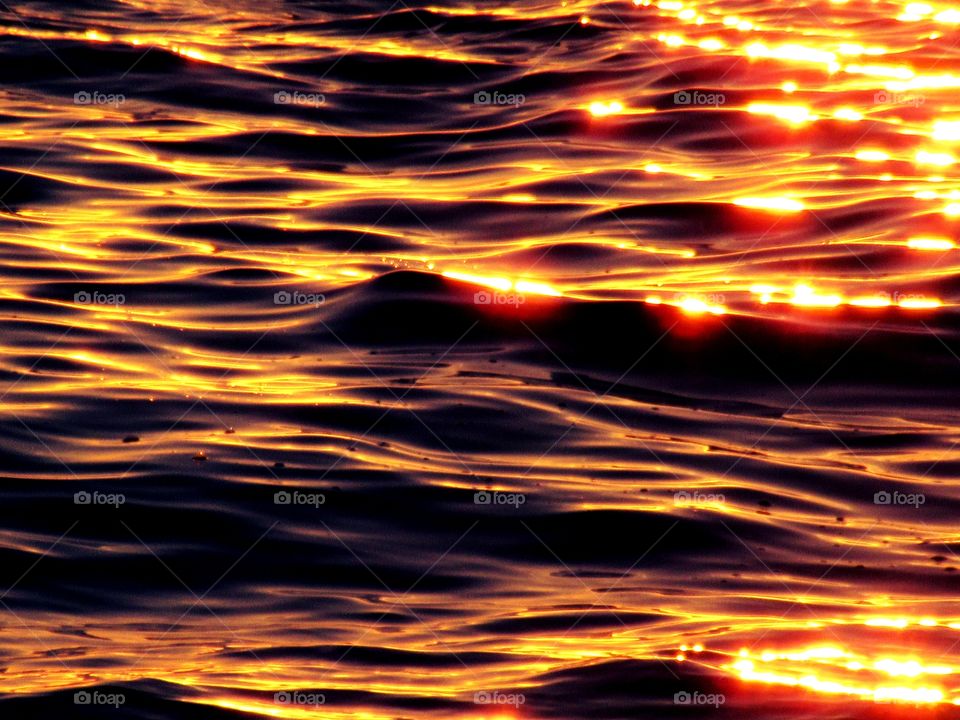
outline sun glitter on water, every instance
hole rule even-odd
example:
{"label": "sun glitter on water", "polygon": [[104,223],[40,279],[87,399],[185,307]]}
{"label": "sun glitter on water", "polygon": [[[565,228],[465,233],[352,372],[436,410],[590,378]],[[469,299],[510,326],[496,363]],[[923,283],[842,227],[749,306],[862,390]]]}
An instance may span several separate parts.
{"label": "sun glitter on water", "polygon": [[778,644],[772,633],[764,648],[742,647],[738,651],[706,650],[702,644],[681,646],[674,659],[680,662],[694,662],[719,670],[748,684],[778,685],[824,696],[846,697],[873,703],[890,703],[920,705],[960,705],[960,668],[948,662],[959,623],[927,618],[893,618],[877,617],[855,622],[811,623],[819,629],[820,642]]}

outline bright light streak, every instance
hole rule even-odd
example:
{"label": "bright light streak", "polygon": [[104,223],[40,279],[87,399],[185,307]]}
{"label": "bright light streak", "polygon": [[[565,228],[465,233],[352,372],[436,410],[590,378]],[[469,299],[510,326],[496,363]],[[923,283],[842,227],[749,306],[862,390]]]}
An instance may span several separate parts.
{"label": "bright light streak", "polygon": [[907,247],[913,249],[920,250],[943,251],[954,249],[956,246],[954,242],[945,238],[924,238],[918,237],[907,240]]}
{"label": "bright light streak", "polygon": [[819,117],[812,113],[808,107],[801,105],[783,105],[771,103],[752,103],[747,106],[747,111],[754,114],[770,115],[786,121],[792,124],[801,124],[817,120]]}
{"label": "bright light streak", "polygon": [[840,295],[834,294],[822,294],[817,292],[810,286],[803,284],[797,284],[794,289],[794,294],[791,301],[795,305],[811,307],[835,307],[843,304],[843,299]]}
{"label": "bright light streak", "polygon": [[863,150],[857,152],[854,157],[858,160],[868,162],[881,162],[889,160],[890,156],[886,152],[878,150]]}
{"label": "bright light streak", "polygon": [[789,212],[798,212],[804,210],[805,206],[802,202],[795,199],[784,197],[746,197],[736,199],[732,202],[736,205],[747,208]]}
{"label": "bright light streak", "polygon": [[932,165],[942,167],[950,166],[956,162],[956,158],[952,155],[948,153],[935,153],[921,150],[917,152],[915,158],[917,163],[923,165]]}
{"label": "bright light streak", "polygon": [[619,114],[623,112],[625,108],[621,102],[617,101],[604,102],[600,101],[594,101],[589,106],[589,111],[596,117],[604,117]]}

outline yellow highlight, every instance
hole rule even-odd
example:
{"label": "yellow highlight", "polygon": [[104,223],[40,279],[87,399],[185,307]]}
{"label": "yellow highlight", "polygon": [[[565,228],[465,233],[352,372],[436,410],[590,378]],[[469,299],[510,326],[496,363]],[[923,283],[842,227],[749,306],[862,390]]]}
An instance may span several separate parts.
{"label": "yellow highlight", "polygon": [[[846,298],[841,293],[823,293],[804,283],[798,283],[793,289],[791,294],[783,288],[777,286],[761,284],[750,286],[750,292],[755,295],[761,304],[784,303],[798,307],[827,308],[846,306],[865,308],[882,308],[894,306],[908,310],[923,310],[941,307],[943,302],[935,298],[928,298],[919,294],[911,294],[891,297],[887,292]],[[888,627],[906,627],[897,623],[908,621],[875,618],[864,622],[869,626]]]}
{"label": "yellow highlight", "polygon": [[600,101],[595,101],[590,104],[588,110],[596,117],[604,117],[619,114],[625,110],[624,106],[621,102],[617,101],[604,102]]}
{"label": "yellow highlight", "polygon": [[946,24],[960,24],[960,10],[954,8],[950,8],[942,11],[934,17],[935,21]]}
{"label": "yellow highlight", "polygon": [[942,303],[938,299],[915,298],[906,298],[898,301],[898,306],[904,309],[912,309],[916,310],[933,309],[941,307]]}
{"label": "yellow highlight", "polygon": [[850,306],[872,308],[887,307],[891,306],[892,302],[890,298],[885,296],[880,295],[878,296],[869,296],[853,298],[849,301]]}
{"label": "yellow highlight", "polygon": [[943,675],[950,674],[951,668],[944,666],[923,666],[917,660],[902,661],[898,661],[891,659],[883,659],[874,663],[874,668],[883,672],[891,676],[917,677],[924,674],[934,674]]}
{"label": "yellow highlight", "polygon": [[454,271],[443,271],[442,276],[451,279],[457,280],[476,285],[488,287],[502,292],[506,292],[512,289],[518,292],[555,297],[562,297],[562,293],[548,284],[529,280],[518,280],[514,281],[503,277],[479,275]]}
{"label": "yellow highlight", "polygon": [[674,34],[667,35],[665,34],[661,34],[656,38],[660,41],[671,47],[680,47],[687,43],[681,36]]}
{"label": "yellow highlight", "polygon": [[791,301],[794,305],[813,307],[835,307],[840,305],[844,301],[841,296],[834,294],[822,294],[817,292],[810,286],[803,284],[797,284],[794,289],[794,294]]}
{"label": "yellow highlight", "polygon": [[112,40],[111,36],[105,34],[95,29],[91,29],[84,33],[84,38],[90,40],[98,42],[109,42]]}
{"label": "yellow highlight", "polygon": [[488,287],[505,292],[511,289],[513,283],[509,279],[496,277],[483,276],[453,271],[444,271],[441,276],[469,283]]}
{"label": "yellow highlight", "polygon": [[917,163],[923,165],[932,165],[942,167],[950,166],[956,162],[956,158],[952,155],[948,153],[934,153],[922,150],[917,152],[915,158]]}
{"label": "yellow highlight", "polygon": [[873,627],[884,627],[901,629],[906,627],[911,623],[907,618],[891,618],[879,617],[867,619],[864,623],[866,626]]}
{"label": "yellow highlight", "polygon": [[852,74],[857,74],[875,77],[891,78],[903,81],[910,80],[915,74],[913,70],[907,67],[878,64],[863,65],[851,64],[844,68],[845,72]]}
{"label": "yellow highlight", "polygon": [[772,48],[761,42],[753,42],[744,49],[749,57],[771,58],[781,60],[795,61],[826,65],[830,69],[838,69],[836,53],[816,48],[809,47],[794,43],[788,43]]}
{"label": "yellow highlight", "polygon": [[930,5],[926,3],[909,3],[901,14],[896,18],[900,21],[905,22],[914,22],[922,20],[934,12],[934,8]]}
{"label": "yellow highlight", "polygon": [[878,150],[865,150],[859,151],[855,154],[855,159],[867,162],[881,162],[889,160],[890,156],[885,152]]}
{"label": "yellow highlight", "polygon": [[[918,679],[928,675],[945,676],[953,673],[955,669],[944,665],[926,666],[913,658],[901,660],[885,657],[874,661],[837,647],[815,647],[809,649],[785,652],[764,651],[758,658],[752,658],[748,649],[741,649],[736,660],[724,667],[738,674],[741,680],[807,689],[826,694],[846,695],[873,702],[899,702],[915,704],[934,704],[957,701],[948,699],[943,689],[925,680],[916,686],[886,684],[885,677]],[[832,670],[837,673],[836,679],[823,676]]]}
{"label": "yellow highlight", "polygon": [[912,249],[921,250],[944,251],[954,249],[956,246],[954,242],[948,239],[942,238],[924,238],[918,237],[907,240],[907,247]]}
{"label": "yellow highlight", "polygon": [[704,300],[697,298],[686,298],[677,305],[686,313],[696,315],[706,313],[717,315],[725,314],[726,310],[723,306],[709,303]]}
{"label": "yellow highlight", "polygon": [[808,107],[801,105],[785,105],[770,103],[752,103],[747,106],[747,111],[753,114],[771,115],[788,122],[792,124],[800,124],[816,120],[819,118],[812,113]]}
{"label": "yellow highlight", "polygon": [[733,200],[734,205],[749,208],[775,211],[794,212],[798,212],[805,209],[804,204],[797,200],[785,197],[746,197]]}
{"label": "yellow highlight", "polygon": [[518,292],[535,294],[556,297],[561,297],[562,293],[547,284],[533,281],[518,280],[514,283],[514,287]]}
{"label": "yellow highlight", "polygon": [[863,119],[863,114],[857,111],[847,108],[839,108],[834,113],[834,118],[841,120],[852,121],[858,121]]}
{"label": "yellow highlight", "polygon": [[960,141],[960,121],[946,121],[940,120],[934,122],[932,136],[933,139],[941,141]]}
{"label": "yellow highlight", "polygon": [[[665,304],[678,308],[687,314],[694,315],[710,314],[715,315],[722,315],[728,311],[723,305],[712,303],[700,298],[692,297],[687,297],[677,301],[664,301],[659,295],[650,295],[645,298],[645,303],[653,305],[661,305]],[[698,645],[694,647],[694,652],[701,652],[703,647]],[[700,650],[696,649],[700,646]]]}

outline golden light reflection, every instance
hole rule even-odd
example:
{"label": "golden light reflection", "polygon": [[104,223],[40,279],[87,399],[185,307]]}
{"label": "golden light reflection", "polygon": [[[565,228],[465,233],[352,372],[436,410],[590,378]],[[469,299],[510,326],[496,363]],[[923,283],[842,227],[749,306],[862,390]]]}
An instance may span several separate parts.
{"label": "golden light reflection", "polygon": [[[908,618],[868,617],[858,622],[837,620],[827,623],[830,635],[862,639],[860,644],[832,638],[829,642],[780,646],[771,643],[766,647],[743,647],[737,651],[712,649],[703,656],[690,657],[690,645],[682,645],[677,657],[720,669],[747,683],[770,684],[790,687],[825,695],[841,695],[872,703],[941,704],[960,705],[960,668],[946,661],[952,644],[944,645],[946,652],[929,649],[914,636],[904,635],[912,629],[928,631],[937,628],[960,628],[960,624],[927,617]],[[700,644],[692,648],[700,654],[705,650]],[[822,628],[825,623],[810,623]],[[886,636],[876,633],[895,633]]]}
{"label": "golden light reflection", "polygon": [[[332,111],[341,100],[352,112],[361,107],[362,81],[338,82],[347,60],[324,83],[331,103],[322,113],[274,106],[282,68],[312,68],[320,58],[360,53],[427,63],[484,63],[503,71],[516,61],[467,40],[448,44],[432,32],[375,33],[359,38],[291,22],[261,22],[256,6],[204,25],[121,27],[45,23],[0,28],[4,37],[165,52],[185,71],[243,70],[252,84],[236,94],[251,102],[264,82],[261,110],[169,103],[155,90],[119,106],[77,106],[57,93],[5,92],[4,143],[15,150],[5,170],[62,189],[55,202],[12,204],[0,213],[7,226],[0,240],[10,272],[0,293],[14,322],[0,345],[3,370],[18,381],[2,408],[46,420],[69,409],[72,395],[170,404],[183,398],[221,398],[265,410],[229,435],[193,423],[149,438],[152,464],[187,450],[213,464],[226,457],[322,452],[358,471],[404,473],[468,490],[459,462],[413,441],[359,442],[339,430],[307,428],[305,409],[381,411],[350,352],[313,347],[321,324],[316,309],[274,306],[273,276],[334,296],[395,269],[435,272],[455,282],[533,297],[646,301],[645,314],[682,314],[689,328],[708,328],[726,314],[797,314],[824,327],[865,316],[919,325],[926,312],[956,310],[951,280],[960,273],[956,239],[959,73],[948,49],[960,11],[943,3],[848,3],[816,8],[828,21],[789,26],[767,10],[668,0],[632,0],[657,23],[611,23],[595,3],[479,3],[426,9],[440,19],[542,20],[597,39],[575,62],[609,68],[612,56],[626,68],[570,94],[543,89],[529,106],[545,115],[574,110],[574,135],[513,138],[506,130],[518,117],[503,113],[495,146],[473,138],[470,121],[441,105],[442,122],[420,128],[410,162],[366,153],[325,163],[326,147],[392,145],[409,130],[378,111],[376,123]],[[563,635],[561,630],[492,638],[463,629],[516,613],[517,584],[465,606],[470,618],[441,619],[429,628],[456,646],[502,653],[508,660],[483,677],[488,687],[508,687],[542,672],[626,656],[709,663],[702,643],[678,644],[677,627],[737,628],[748,641],[766,632],[755,611],[781,588],[723,596],[712,582],[706,592],[622,599],[623,610],[644,604],[666,608],[664,626]],[[24,692],[149,677],[186,685],[270,689],[259,663],[220,659],[223,633],[207,621],[175,635],[133,671],[122,659],[143,653],[145,618],[131,616],[122,632],[97,627],[71,641],[94,656],[108,639],[120,661],[86,667],[80,654],[65,669],[29,637],[12,633],[3,689]],[[851,641],[838,645],[798,643],[750,649],[723,660],[726,671],[748,683],[771,683],[872,701],[956,703],[955,668],[937,654]],[[622,474],[656,480],[673,467],[624,455],[597,468],[599,453],[575,453],[538,459],[498,449],[468,460],[508,492],[525,488],[522,475],[537,459],[536,482],[576,494],[577,509],[676,511],[676,503],[625,495]],[[680,125],[655,144],[645,124],[664,123],[662,63],[628,65],[654,37],[662,60],[716,79],[731,67],[727,112],[710,115],[715,135],[704,132],[695,107],[686,108],[693,130]],[[953,455],[938,442],[957,433],[945,422],[925,437],[925,448],[861,454],[864,471],[843,453],[806,452],[777,443],[759,449],[779,468],[842,467],[854,477],[902,477],[912,467]],[[333,687],[446,698],[475,689],[473,673],[350,667],[332,673]],[[480,404],[504,403],[499,387],[514,387],[524,410],[569,402],[569,394],[532,386],[523,375],[485,376],[481,384],[439,370],[425,379]],[[277,618],[244,610],[233,617],[253,648],[268,647],[288,626],[352,641],[368,628],[302,616]],[[675,471],[696,483],[708,452],[742,456],[729,438],[673,437],[673,422],[636,435],[660,450],[692,454]],[[597,599],[551,570],[523,573],[520,584],[552,607],[524,610],[524,617],[553,618],[557,606],[586,607]],[[67,447],[83,478],[103,479],[94,461],[127,469],[147,448],[89,436]],[[273,717],[391,718],[395,713],[364,708],[285,709],[225,692],[208,701],[219,707]],[[780,521],[801,529],[813,548],[851,541],[826,529],[842,509],[829,497],[823,511],[780,509]],[[56,285],[73,277],[123,284],[129,296],[124,306],[87,306]],[[917,617],[866,618],[862,626],[872,630],[959,629],[960,623]],[[269,665],[285,686],[310,682],[331,667],[298,659]],[[32,372],[36,346],[19,325],[70,337],[43,357],[51,366]],[[53,648],[72,619],[34,614],[27,620]],[[397,648],[420,651],[435,638],[403,628],[384,636]],[[729,422],[730,414],[662,405],[659,417],[702,423],[708,413]],[[563,75],[565,52],[548,52],[518,64]],[[859,608],[861,588],[834,586],[823,602]],[[203,293],[182,301],[180,291],[214,286],[236,299],[212,308]],[[739,473],[728,480],[750,493],[773,491],[768,479]],[[376,216],[401,202],[432,228]],[[874,34],[858,23],[874,13],[909,24]],[[597,420],[585,447],[622,445],[622,427],[607,437]],[[908,421],[877,414],[869,426],[898,438]],[[856,547],[873,553],[907,524],[901,520]],[[756,508],[708,502],[697,508],[754,519]],[[299,332],[303,337],[281,351],[242,347]],[[868,216],[865,223],[817,223],[813,213]],[[4,543],[40,555],[29,539],[8,532]],[[478,711],[468,719],[505,720],[530,714]],[[865,248],[890,263],[865,259],[881,281],[852,257]],[[761,421],[744,413],[736,423],[763,433]],[[823,499],[811,490],[791,498],[807,506]],[[417,607],[436,608],[437,595],[409,599]],[[487,159],[457,165],[465,147]],[[471,93],[453,87],[454,104],[469,105]],[[365,222],[345,208],[378,207]],[[37,158],[50,148],[49,160],[34,168],[20,158]],[[225,335],[232,341],[219,349],[208,338]],[[348,252],[339,237],[361,238]],[[288,597],[315,589],[279,588]],[[432,141],[443,148],[426,165]],[[917,527],[903,546],[915,550]],[[716,152],[717,137],[735,149]],[[152,11],[154,0],[128,3]],[[936,524],[935,540],[953,531]]]}
{"label": "golden light reflection", "polygon": [[796,125],[807,123],[818,119],[818,116],[812,113],[808,107],[801,105],[793,105],[757,102],[749,104],[746,109],[752,114],[770,115],[787,122]]}
{"label": "golden light reflection", "polygon": [[866,162],[883,162],[890,159],[890,155],[884,151],[878,150],[860,150],[855,155],[855,159]]}
{"label": "golden light reflection", "polygon": [[520,293],[525,293],[553,297],[562,297],[563,293],[547,283],[523,279],[512,280],[504,277],[489,276],[453,271],[443,271],[442,276],[448,278],[505,292],[515,290]]}
{"label": "golden light reflection", "polygon": [[847,305],[855,307],[872,308],[897,307],[908,310],[930,310],[944,306],[941,300],[918,293],[903,292],[891,293],[882,292],[869,295],[856,295],[849,297],[839,292],[825,292],[805,283],[797,283],[791,288],[774,285],[759,284],[751,286],[750,291],[762,305],[773,304],[785,304],[801,308],[835,308]]}
{"label": "golden light reflection", "polygon": [[618,101],[611,101],[607,102],[599,101],[595,101],[590,104],[588,109],[593,116],[598,117],[605,117],[611,115],[616,115],[622,113],[625,109],[623,104]]}
{"label": "golden light reflection", "polygon": [[935,251],[945,251],[955,249],[956,245],[952,240],[944,238],[936,238],[918,237],[907,240],[907,247],[913,249]]}
{"label": "golden light reflection", "polygon": [[931,152],[922,150],[917,152],[915,158],[917,163],[923,165],[933,165],[941,167],[946,167],[952,165],[956,162],[956,158],[952,154],[943,152]]}
{"label": "golden light reflection", "polygon": [[801,211],[805,209],[803,202],[790,197],[746,197],[736,199],[732,202],[736,205],[747,208],[774,211],[779,211],[792,213]]}

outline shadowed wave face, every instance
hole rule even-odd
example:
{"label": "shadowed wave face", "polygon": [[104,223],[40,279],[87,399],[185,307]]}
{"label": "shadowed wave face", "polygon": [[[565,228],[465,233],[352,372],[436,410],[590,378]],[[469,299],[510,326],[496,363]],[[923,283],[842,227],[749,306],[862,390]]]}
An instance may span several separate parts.
{"label": "shadowed wave face", "polygon": [[941,2],[749,2],[745,0],[406,2],[91,0],[69,3],[12,1],[0,7],[0,323],[0,711],[6,718],[293,719],[867,718],[950,718],[960,694],[958,341],[960,8]]}

